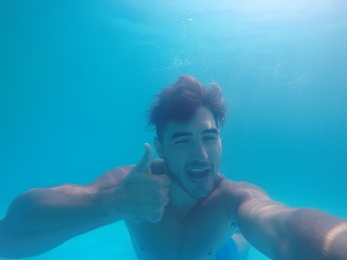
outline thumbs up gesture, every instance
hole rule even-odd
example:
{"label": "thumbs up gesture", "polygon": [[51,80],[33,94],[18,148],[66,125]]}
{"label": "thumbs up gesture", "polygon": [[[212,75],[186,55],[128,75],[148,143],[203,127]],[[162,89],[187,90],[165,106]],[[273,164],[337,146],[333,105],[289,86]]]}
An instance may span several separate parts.
{"label": "thumbs up gesture", "polygon": [[117,187],[121,190],[122,198],[123,198],[122,209],[124,219],[136,222],[147,222],[154,223],[160,221],[164,213],[165,208],[169,202],[168,192],[169,193],[170,178],[165,175],[154,175],[151,171],[150,167],[154,158],[154,154],[150,145],[146,142],[145,147],[145,153],[140,161],[123,180],[121,184]]}

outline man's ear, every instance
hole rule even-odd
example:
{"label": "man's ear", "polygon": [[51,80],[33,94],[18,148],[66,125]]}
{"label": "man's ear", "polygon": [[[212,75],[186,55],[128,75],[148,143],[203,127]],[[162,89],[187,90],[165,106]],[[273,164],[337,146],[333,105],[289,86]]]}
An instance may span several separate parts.
{"label": "man's ear", "polygon": [[156,151],[159,157],[159,158],[163,159],[164,155],[163,157],[163,153],[162,146],[158,138],[156,136],[154,139],[154,143]]}

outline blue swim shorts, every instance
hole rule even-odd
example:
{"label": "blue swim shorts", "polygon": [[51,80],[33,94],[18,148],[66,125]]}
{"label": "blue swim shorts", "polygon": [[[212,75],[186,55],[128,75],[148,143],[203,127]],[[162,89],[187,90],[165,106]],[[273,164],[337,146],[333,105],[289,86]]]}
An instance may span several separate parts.
{"label": "blue swim shorts", "polygon": [[216,255],[216,260],[237,260],[238,258],[238,251],[237,246],[234,240],[232,239],[229,240],[229,241],[220,248]]}

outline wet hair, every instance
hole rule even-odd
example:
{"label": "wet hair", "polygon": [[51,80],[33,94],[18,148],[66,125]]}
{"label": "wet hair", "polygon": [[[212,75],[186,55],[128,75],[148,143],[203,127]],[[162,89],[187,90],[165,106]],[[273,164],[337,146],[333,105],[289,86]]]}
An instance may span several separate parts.
{"label": "wet hair", "polygon": [[214,116],[217,127],[224,124],[226,111],[226,107],[222,97],[222,92],[220,87],[216,84],[212,83],[210,88],[208,89],[192,76],[183,75],[178,77],[176,83],[164,89],[156,96],[157,100],[153,102],[148,111],[148,122],[147,126],[154,126],[158,138],[162,141],[162,134],[164,129],[169,121],[184,122],[190,119],[196,112],[200,106],[204,106],[210,110]]}

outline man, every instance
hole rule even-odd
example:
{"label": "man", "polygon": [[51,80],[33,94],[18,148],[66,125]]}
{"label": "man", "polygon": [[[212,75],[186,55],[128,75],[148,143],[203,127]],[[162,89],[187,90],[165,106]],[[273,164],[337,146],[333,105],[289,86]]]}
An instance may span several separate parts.
{"label": "man", "polygon": [[291,208],[274,201],[261,189],[249,183],[235,182],[227,179],[218,173],[222,150],[219,129],[225,119],[225,107],[222,101],[220,88],[216,86],[207,89],[191,76],[181,76],[174,85],[163,90],[149,111],[149,124],[154,125],[157,133],[154,143],[160,159],[154,160],[153,151],[149,144],[145,144],[145,153],[138,165],[118,167],[107,172],[87,186],[67,185],[42,189],[33,189],[21,195],[12,202],[5,217],[0,223],[0,257],[19,258],[37,255],[53,248],[78,235],[119,220],[124,220],[128,228],[134,248],[139,259],[175,259],[179,260],[206,259],[238,259],[242,250],[243,235],[253,246],[272,259],[306,259],[347,259],[347,221],[339,219],[318,210]]}

